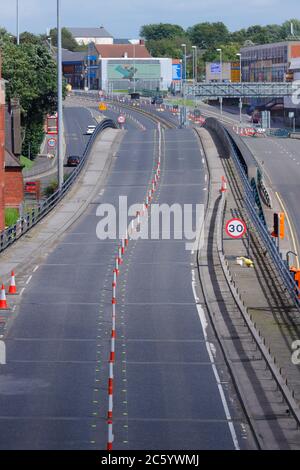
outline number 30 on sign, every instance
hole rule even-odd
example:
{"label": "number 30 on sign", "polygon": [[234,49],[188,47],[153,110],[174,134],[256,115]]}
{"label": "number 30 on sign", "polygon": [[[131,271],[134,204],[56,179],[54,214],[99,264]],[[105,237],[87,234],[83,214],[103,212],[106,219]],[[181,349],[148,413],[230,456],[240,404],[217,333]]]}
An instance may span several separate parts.
{"label": "number 30 on sign", "polygon": [[227,235],[235,239],[243,237],[246,232],[247,228],[245,222],[239,219],[235,218],[228,221],[225,228]]}

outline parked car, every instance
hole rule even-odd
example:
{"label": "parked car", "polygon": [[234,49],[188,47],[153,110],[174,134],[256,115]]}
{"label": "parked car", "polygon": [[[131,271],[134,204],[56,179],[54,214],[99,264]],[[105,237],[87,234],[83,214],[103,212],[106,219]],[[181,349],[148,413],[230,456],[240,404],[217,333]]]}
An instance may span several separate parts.
{"label": "parked car", "polygon": [[88,135],[92,135],[94,132],[96,128],[96,126],[94,125],[90,125],[87,127],[86,134]]}
{"label": "parked car", "polygon": [[75,167],[79,165],[80,161],[80,157],[78,156],[69,156],[67,160],[67,166],[71,167]]}

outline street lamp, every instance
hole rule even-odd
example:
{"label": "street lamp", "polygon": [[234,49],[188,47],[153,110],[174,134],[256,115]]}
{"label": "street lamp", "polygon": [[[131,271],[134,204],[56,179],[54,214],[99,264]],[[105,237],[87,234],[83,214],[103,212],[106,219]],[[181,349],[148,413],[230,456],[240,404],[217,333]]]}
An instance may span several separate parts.
{"label": "street lamp", "polygon": [[21,44],[20,43],[20,39],[19,26],[19,0],[16,0],[16,29],[17,41],[17,45]]}
{"label": "street lamp", "polygon": [[[222,50],[223,49],[219,48],[215,50],[220,53],[220,83],[224,82],[223,81],[223,70],[222,55]],[[219,97],[220,105],[220,110],[221,116],[223,113],[223,98],[221,97]]]}
{"label": "street lamp", "polygon": [[[235,54],[239,57],[240,63],[240,83],[242,83],[242,57],[241,53],[240,53]],[[242,99],[240,96],[239,101],[240,117],[240,125],[242,122],[242,108],[243,104],[242,103]]]}
{"label": "street lamp", "polygon": [[64,167],[63,144],[63,116],[62,93],[62,45],[61,22],[61,0],[57,0],[57,89],[58,97],[58,139],[57,156],[58,170],[58,187],[60,191],[62,188],[64,177]]}
{"label": "street lamp", "polygon": [[197,74],[196,75],[197,64],[196,59],[197,61],[197,46],[193,45],[195,46],[192,46],[193,54],[193,81],[195,85],[196,80],[196,76]]}
{"label": "street lamp", "polygon": [[183,113],[181,121],[181,122],[184,126],[186,122],[186,109],[185,90],[185,86],[187,74],[186,72],[187,57],[186,44],[181,44],[181,46],[184,50],[184,74],[182,74],[182,91],[184,103],[183,109]]}

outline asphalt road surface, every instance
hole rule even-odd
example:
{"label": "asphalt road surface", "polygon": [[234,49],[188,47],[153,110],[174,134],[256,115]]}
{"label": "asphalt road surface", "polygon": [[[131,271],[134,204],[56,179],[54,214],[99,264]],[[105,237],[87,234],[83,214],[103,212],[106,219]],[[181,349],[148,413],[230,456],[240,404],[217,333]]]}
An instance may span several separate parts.
{"label": "asphalt road surface", "polygon": [[[7,365],[0,369],[0,449],[105,449],[107,440],[107,390],[109,343],[111,327],[111,282],[116,252],[116,240],[99,240],[95,233],[99,219],[95,212],[100,203],[109,203],[118,208],[119,195],[128,196],[128,205],[143,202],[152,174],[152,168],[157,157],[158,139],[155,123],[148,121],[146,131],[129,128],[120,147],[106,184],[85,213],[38,263],[35,271],[29,280],[7,340]],[[185,249],[185,240],[138,240],[130,244],[118,286],[117,327],[114,416],[115,449],[230,449],[247,446],[247,437],[242,433],[243,417],[229,382],[223,360],[217,346],[213,348],[222,381],[218,385],[207,349],[207,336],[212,344],[214,338],[203,316],[201,294],[196,298],[192,275],[195,263],[194,255]],[[191,130],[171,130],[165,132],[165,154],[162,161],[162,182],[156,198],[159,203],[204,204],[207,192],[206,171],[197,139]],[[67,128],[73,136],[72,152],[84,146],[82,110],[72,109],[67,114],[67,123],[75,116],[77,123]],[[235,425],[228,420],[227,405]]]}

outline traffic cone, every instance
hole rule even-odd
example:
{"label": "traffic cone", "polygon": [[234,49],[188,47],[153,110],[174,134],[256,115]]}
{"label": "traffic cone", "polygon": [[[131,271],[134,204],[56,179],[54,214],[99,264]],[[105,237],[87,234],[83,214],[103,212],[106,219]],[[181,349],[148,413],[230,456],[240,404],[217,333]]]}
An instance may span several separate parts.
{"label": "traffic cone", "polygon": [[16,285],[15,280],[15,275],[13,271],[11,273],[11,280],[9,288],[8,294],[12,295],[16,295],[17,293]]}
{"label": "traffic cone", "polygon": [[0,298],[0,309],[3,310],[8,310],[8,305],[6,299],[5,287],[4,284],[2,284]]}
{"label": "traffic cone", "polygon": [[226,180],[224,176],[222,176],[222,183],[220,191],[222,194],[222,192],[226,192],[227,190],[227,184]]}

